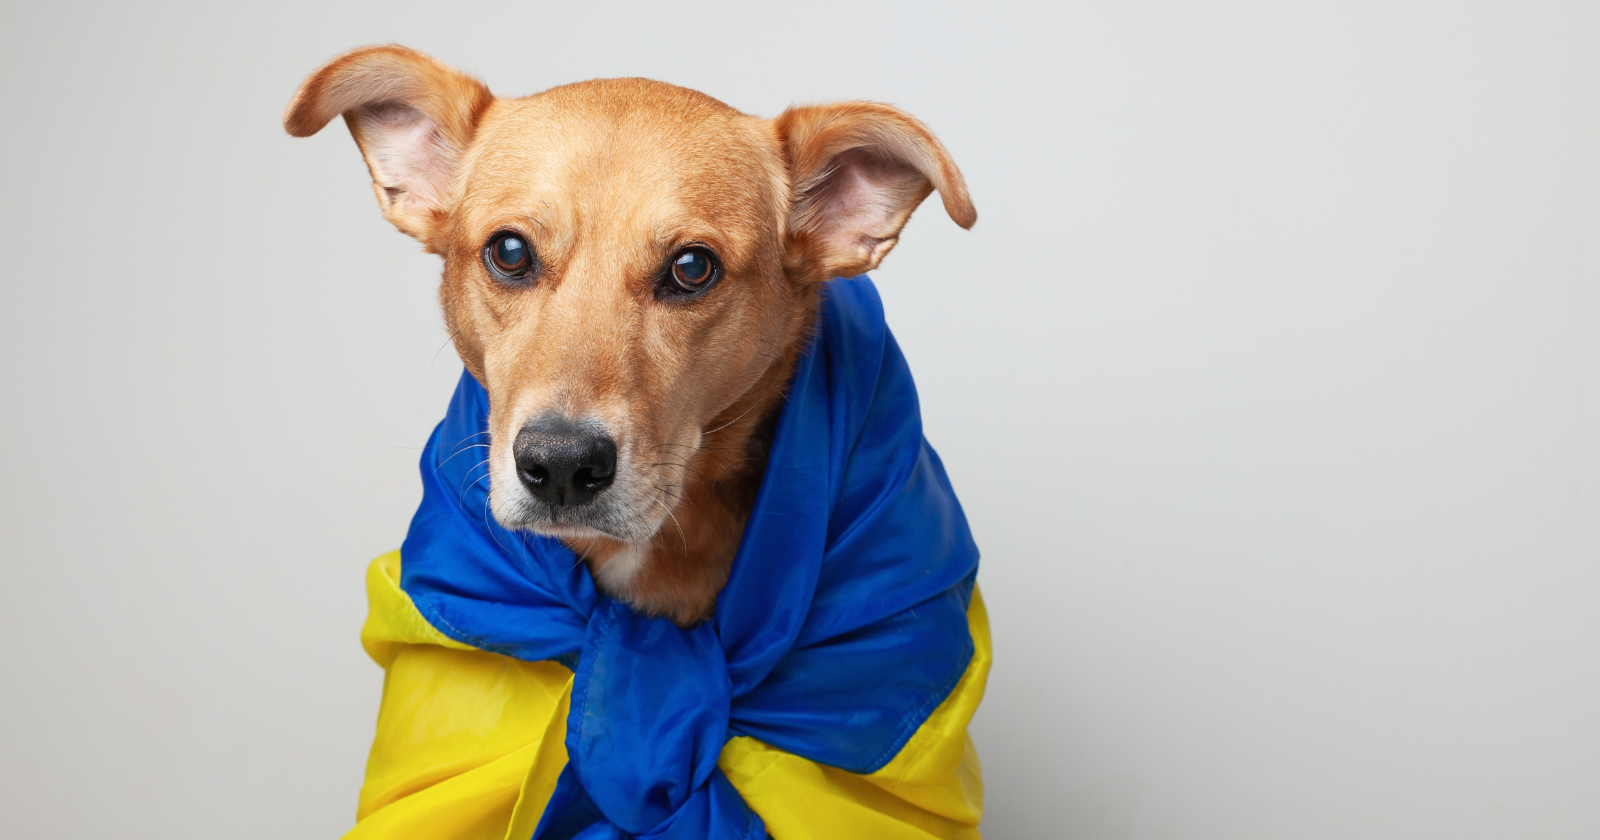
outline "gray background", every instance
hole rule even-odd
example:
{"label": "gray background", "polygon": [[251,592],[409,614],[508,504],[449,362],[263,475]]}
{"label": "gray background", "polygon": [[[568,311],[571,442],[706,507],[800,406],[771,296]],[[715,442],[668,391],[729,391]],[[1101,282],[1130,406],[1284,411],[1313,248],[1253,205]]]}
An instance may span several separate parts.
{"label": "gray background", "polygon": [[985,761],[990,838],[1596,838],[1600,825],[1600,5],[1592,3],[1021,4],[724,3],[676,6],[259,3],[9,4],[0,15],[4,139],[0,159],[0,394],[0,834],[6,837],[333,838],[351,823],[382,675],[358,648],[366,560],[399,544],[419,492],[414,463],[459,371],[436,312],[437,263],[379,218],[358,153],[341,125],[309,141],[285,137],[278,116],[301,78],[345,47],[392,40],[432,52],[512,96],[591,76],[648,75],[704,90],[743,110],[773,116],[789,102],[875,97],[926,118],[967,173],[982,219],[966,234],[927,205],[877,278],[920,385],[929,437],[943,454],[981,545],[998,660],[973,733]]}

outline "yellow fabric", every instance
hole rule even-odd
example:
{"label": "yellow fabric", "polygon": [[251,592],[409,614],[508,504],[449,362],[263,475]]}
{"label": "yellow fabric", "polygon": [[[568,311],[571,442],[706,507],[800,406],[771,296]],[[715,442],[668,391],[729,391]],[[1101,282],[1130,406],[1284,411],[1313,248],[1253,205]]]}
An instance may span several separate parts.
{"label": "yellow fabric", "polygon": [[[357,813],[357,826],[345,836],[357,840],[527,840],[535,829],[566,760],[564,737],[573,674],[555,662],[530,663],[474,649],[450,639],[428,624],[400,587],[400,554],[395,552],[375,559],[368,571],[369,616],[361,634],[364,648],[387,672],[378,723]],[[730,781],[778,840],[873,838],[877,840],[979,839],[982,787],[977,756],[965,729],[982,696],[990,662],[988,622],[981,598],[975,590],[968,618],[977,651],[958,685],[891,762],[875,774],[859,775],[821,765],[745,737],[731,739],[718,762]]]}
{"label": "yellow fabric", "polygon": [[762,817],[772,837],[782,840],[845,840],[851,838],[894,840],[927,840],[931,838],[978,840],[983,791],[978,756],[965,730],[983,695],[991,654],[987,616],[979,591],[974,592],[968,620],[977,651],[957,686],[888,765],[871,775],[860,775],[815,763],[744,736],[730,740],[720,756],[719,765],[753,810]]}

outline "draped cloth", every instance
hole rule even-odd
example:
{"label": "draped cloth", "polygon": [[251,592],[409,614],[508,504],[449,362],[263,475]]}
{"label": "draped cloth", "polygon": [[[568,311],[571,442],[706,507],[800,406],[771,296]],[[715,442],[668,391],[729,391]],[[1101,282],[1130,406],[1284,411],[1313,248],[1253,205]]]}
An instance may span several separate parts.
{"label": "draped cloth", "polygon": [[[515,807],[537,840],[621,838],[742,840],[767,836],[765,816],[802,825],[757,783],[746,758],[760,751],[764,767],[796,767],[794,779],[819,778],[830,797],[864,777],[904,801],[878,803],[869,792],[855,798],[870,812],[902,814],[928,836],[974,836],[980,788],[964,731],[987,669],[987,632],[974,589],[978,553],[939,459],[923,438],[915,389],[869,279],[833,280],[824,296],[816,333],[800,359],[780,415],[763,480],[730,574],[711,619],[689,630],[645,616],[597,591],[585,566],[558,540],[502,529],[487,511],[488,478],[480,444],[487,440],[487,394],[465,374],[423,457],[424,498],[400,552],[397,592],[391,565],[382,568],[364,641],[390,672],[379,736],[397,690],[397,642],[418,642],[526,663],[554,700],[540,708],[565,708],[564,730],[552,719],[527,760],[555,778],[542,802],[530,802],[527,783]],[[382,804],[396,802],[425,783],[383,781],[390,747],[375,744],[367,786],[380,778]],[[417,709],[441,705],[431,697],[395,713],[417,728]],[[419,616],[426,625],[399,632],[401,613]],[[416,691],[439,691],[433,670]],[[435,767],[424,775],[437,784],[446,772]],[[790,781],[797,800],[810,782]]]}

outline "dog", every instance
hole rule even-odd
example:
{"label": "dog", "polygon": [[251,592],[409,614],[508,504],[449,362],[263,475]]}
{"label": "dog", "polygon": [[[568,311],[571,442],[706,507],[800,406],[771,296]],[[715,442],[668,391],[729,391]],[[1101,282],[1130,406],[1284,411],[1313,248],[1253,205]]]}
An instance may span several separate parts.
{"label": "dog", "polygon": [[[402,551],[413,578],[404,581],[400,553],[375,561],[368,578],[373,608],[362,641],[389,673],[358,824],[359,837],[437,836],[442,825],[512,837],[650,837],[865,836],[976,836],[982,789],[966,726],[981,696],[989,660],[986,616],[974,588],[978,553],[937,458],[923,440],[913,385],[869,283],[858,277],[880,265],[918,204],[937,191],[951,220],[970,229],[977,216],[959,169],[929,128],[897,108],[868,101],[793,107],[771,121],[742,113],[704,94],[649,79],[595,79],[512,100],[418,52],[394,45],[351,50],[310,75],[283,116],[288,134],[308,137],[342,114],[366,162],[383,216],[444,261],[440,298],[446,325],[467,373],[424,461],[424,501]],[[451,462],[462,448],[487,448],[482,477]],[[482,480],[498,531],[475,519]]]}
{"label": "dog", "polygon": [[970,229],[977,215],[961,173],[940,141],[919,121],[894,107],[865,101],[791,108],[772,121],[749,116],[701,93],[646,79],[605,79],[565,85],[522,99],[497,99],[479,82],[403,46],[376,46],[347,53],[307,78],[287,109],[283,124],[294,137],[313,135],[342,113],[369,168],[378,204],[387,220],[445,261],[439,297],[454,345],[465,367],[490,392],[490,507],[501,525],[561,538],[587,563],[599,588],[639,610],[687,626],[708,618],[727,576],[762,475],[777,408],[814,320],[819,292],[829,278],[860,275],[879,266],[917,206],[936,189],[951,220]]}

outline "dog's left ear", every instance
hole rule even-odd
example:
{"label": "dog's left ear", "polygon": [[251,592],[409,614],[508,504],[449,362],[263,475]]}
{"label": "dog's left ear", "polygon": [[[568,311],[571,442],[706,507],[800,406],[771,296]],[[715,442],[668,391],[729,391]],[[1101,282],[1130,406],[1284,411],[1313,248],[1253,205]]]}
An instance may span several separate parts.
{"label": "dog's left ear", "polygon": [[856,276],[876,267],[897,242],[900,231],[918,205],[937,188],[947,213],[962,228],[972,228],[977,215],[960,171],[938,139],[920,121],[891,106],[868,102],[848,102],[789,108],[773,122],[788,162],[792,199],[787,242],[791,266],[807,268],[813,279]]}

